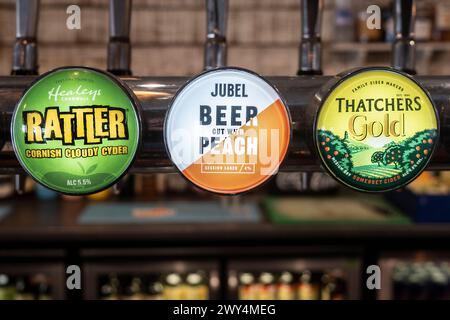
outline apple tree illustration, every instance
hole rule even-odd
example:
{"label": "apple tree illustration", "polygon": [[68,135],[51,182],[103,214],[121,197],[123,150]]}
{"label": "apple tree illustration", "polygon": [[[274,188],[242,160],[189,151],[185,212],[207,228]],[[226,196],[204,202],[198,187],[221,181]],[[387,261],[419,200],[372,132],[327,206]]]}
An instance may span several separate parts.
{"label": "apple tree illustration", "polygon": [[388,147],[383,154],[382,160],[383,164],[387,166],[388,165],[393,163],[397,169],[402,164],[403,156],[404,151],[402,146],[398,145],[393,145],[389,147]]}
{"label": "apple tree illustration", "polygon": [[436,139],[437,134],[436,130],[428,129],[429,130],[424,130],[417,133],[413,136],[403,142],[404,150],[402,161],[404,166],[408,167],[417,163],[420,159],[427,158],[431,152]]}
{"label": "apple tree illustration", "polygon": [[327,160],[336,159],[343,168],[349,171],[353,170],[353,164],[351,158],[351,154],[344,141],[339,138],[340,137],[327,130],[319,130],[319,140],[320,150],[322,154]]}
{"label": "apple tree illustration", "polygon": [[377,163],[380,167],[383,162],[384,152],[382,151],[377,151],[373,153],[371,157],[371,162],[373,163]]}

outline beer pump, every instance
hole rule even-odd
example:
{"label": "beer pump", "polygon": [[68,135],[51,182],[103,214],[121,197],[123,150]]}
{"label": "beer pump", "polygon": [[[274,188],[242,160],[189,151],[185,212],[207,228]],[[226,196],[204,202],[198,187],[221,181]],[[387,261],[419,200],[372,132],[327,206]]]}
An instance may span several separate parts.
{"label": "beer pump", "polygon": [[226,66],[227,62],[226,26],[228,6],[228,0],[206,0],[207,20],[207,33],[204,54],[204,64],[206,70],[219,67]]}
{"label": "beer pump", "polygon": [[[414,0],[395,0],[394,7],[394,25],[395,39],[392,48],[392,67],[401,71],[414,75],[416,74],[416,54],[415,31],[414,31],[416,11],[416,4]],[[450,118],[447,112],[443,112],[441,119],[441,132],[440,139],[444,145],[448,145],[448,125],[446,125]]]}
{"label": "beer pump", "polygon": [[[16,0],[16,39],[13,50],[12,75],[38,75],[38,65],[37,61],[38,57],[37,42],[37,32],[39,8],[39,0]],[[25,189],[26,174],[17,174],[15,177],[15,189],[18,194],[23,194]]]}
{"label": "beer pump", "polygon": [[107,70],[113,74],[119,76],[127,76],[132,74],[130,66],[131,62],[130,29],[131,13],[131,0],[110,0],[109,13],[109,39],[107,57]]}
{"label": "beer pump", "polygon": [[38,56],[37,47],[37,40],[36,36],[37,32],[39,7],[39,0],[16,0],[16,39],[13,50],[13,58],[12,75],[38,75],[38,67],[37,60]]}
{"label": "beer pump", "polygon": [[[206,38],[204,48],[204,70],[209,70],[227,65],[226,27],[228,7],[228,0],[205,0],[206,6]],[[175,175],[173,176],[162,176],[164,186],[165,185],[176,185],[179,191],[188,188],[187,180],[180,175]],[[227,206],[229,198],[221,197],[222,205]]]}
{"label": "beer pump", "polygon": [[[130,65],[131,65],[130,25],[131,19],[131,0],[110,0],[109,11],[109,40],[107,52],[107,70],[117,76],[130,76],[132,73]],[[117,195],[121,194],[125,189],[131,192],[133,183],[132,176],[125,176],[113,186],[113,192]],[[129,189],[126,185],[130,185]]]}
{"label": "beer pump", "polygon": [[299,75],[322,75],[322,58],[321,35],[321,25],[323,6],[323,0],[301,0],[301,38],[299,50],[299,69],[297,73]]}
{"label": "beer pump", "polygon": [[[205,70],[208,70],[219,67],[223,67],[227,65],[227,53],[226,30],[228,11],[228,0],[206,0],[207,20],[207,30],[204,55],[204,66]],[[231,198],[225,197],[221,197],[221,205],[225,207],[231,207],[235,209],[239,209],[240,200],[240,196]]]}
{"label": "beer pump", "polygon": [[[299,68],[296,75],[303,76],[308,76],[322,75],[322,56],[321,33],[321,29],[323,6],[323,0],[301,0],[301,38],[299,48]],[[310,189],[318,189],[322,186],[331,187],[337,184],[327,175],[320,173],[314,173],[310,174],[305,172],[301,172],[300,177],[286,173],[280,173],[277,184],[288,181],[287,184],[292,184],[295,189],[299,191],[304,191]]]}
{"label": "beer pump", "polygon": [[392,48],[392,67],[410,74],[416,74],[415,67],[415,52],[414,27],[416,11],[415,0],[395,0],[394,7],[394,27],[395,39]]}

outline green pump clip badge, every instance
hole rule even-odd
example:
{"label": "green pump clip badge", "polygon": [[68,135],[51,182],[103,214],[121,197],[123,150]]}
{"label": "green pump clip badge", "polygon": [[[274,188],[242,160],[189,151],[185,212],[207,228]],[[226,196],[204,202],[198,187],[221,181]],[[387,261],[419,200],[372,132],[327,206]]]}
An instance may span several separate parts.
{"label": "green pump clip badge", "polygon": [[315,145],[324,166],[337,180],[354,189],[362,191],[380,192],[396,189],[412,181],[424,170],[432,155],[439,134],[439,125],[436,110],[428,93],[410,76],[389,68],[376,67],[360,69],[341,77],[326,86],[321,98],[315,101],[320,104],[314,130]]}
{"label": "green pump clip badge", "polygon": [[65,194],[81,195],[98,192],[116,183],[132,164],[140,142],[140,124],[137,106],[133,95],[120,81],[106,73],[95,69],[80,67],[67,67],[54,70],[37,79],[25,92],[15,108],[11,125],[11,135],[15,153],[22,166],[33,178],[46,187]]}

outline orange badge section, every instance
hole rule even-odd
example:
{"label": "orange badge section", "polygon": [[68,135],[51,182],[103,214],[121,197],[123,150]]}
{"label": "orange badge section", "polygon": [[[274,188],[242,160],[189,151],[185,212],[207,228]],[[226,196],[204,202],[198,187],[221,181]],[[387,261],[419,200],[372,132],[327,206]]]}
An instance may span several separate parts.
{"label": "orange badge section", "polygon": [[224,194],[234,194],[244,192],[259,186],[276,173],[287,152],[290,140],[290,120],[286,108],[279,98],[246,124],[236,130],[212,149],[182,171],[185,177],[203,189]]}

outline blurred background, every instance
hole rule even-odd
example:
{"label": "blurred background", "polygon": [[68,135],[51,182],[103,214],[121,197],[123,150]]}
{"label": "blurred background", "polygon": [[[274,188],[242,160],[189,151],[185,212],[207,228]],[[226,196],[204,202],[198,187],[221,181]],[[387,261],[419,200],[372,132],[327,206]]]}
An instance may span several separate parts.
{"label": "blurred background", "polygon": [[[402,190],[381,195],[370,195],[350,191],[322,173],[282,172],[262,187],[241,196],[222,197],[199,190],[176,173],[128,174],[119,193],[111,189],[88,197],[61,196],[27,179],[19,196],[14,189],[14,176],[1,176],[0,192],[0,299],[309,299],[450,299],[450,174],[446,172],[426,172]],[[206,28],[205,0],[133,0],[131,19],[131,67],[134,75],[157,76],[192,76],[202,71]],[[301,17],[299,0],[230,0],[227,32],[228,65],[244,67],[263,75],[295,75],[298,68]],[[354,67],[390,64],[393,29],[392,1],[325,0],[322,25],[323,69],[325,75],[333,75]],[[41,0],[38,29],[39,73],[61,66],[80,65],[106,69],[109,2],[100,0]],[[449,75],[450,69],[450,1],[418,0],[415,26],[417,44],[416,69],[418,74]],[[10,75],[15,35],[15,1],[2,0],[0,4],[0,75]],[[65,268],[74,264],[82,269],[82,290],[68,290],[65,285]],[[370,30],[366,28],[367,6],[378,4],[382,10],[382,29]],[[66,8],[74,3],[81,7],[81,30],[69,30],[64,27],[67,19]],[[366,285],[367,267],[375,264],[381,267],[381,290],[369,290]]]}
{"label": "blurred background", "polygon": [[[165,75],[169,76],[194,75],[203,69],[203,52],[206,29],[205,0],[133,0],[130,35],[132,47],[131,67],[135,75]],[[264,75],[294,75],[298,68],[298,51],[300,36],[300,0],[248,0],[244,1],[230,0],[227,25],[228,64],[248,68]],[[322,29],[323,55],[323,70],[325,74],[336,74],[350,68],[367,65],[389,65],[391,47],[389,43],[393,38],[393,20],[391,0],[376,1],[324,0]],[[41,0],[38,29],[40,73],[64,65],[83,65],[105,69],[106,61],[106,45],[108,41],[108,12],[109,4],[107,0]],[[449,5],[447,1],[417,0],[416,41],[425,43],[418,45],[417,70],[420,74],[441,75],[448,74],[448,67],[445,63],[449,48],[450,31],[448,23]],[[11,67],[12,45],[15,38],[15,0],[4,0],[0,2],[2,27],[0,31],[0,70],[2,74],[9,74]],[[370,30],[366,28],[367,6],[377,4],[382,10],[382,30]],[[73,3],[81,6],[81,30],[69,30],[64,27],[67,19],[66,8]]]}

